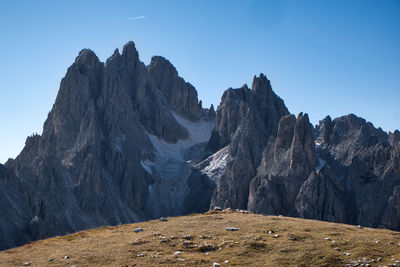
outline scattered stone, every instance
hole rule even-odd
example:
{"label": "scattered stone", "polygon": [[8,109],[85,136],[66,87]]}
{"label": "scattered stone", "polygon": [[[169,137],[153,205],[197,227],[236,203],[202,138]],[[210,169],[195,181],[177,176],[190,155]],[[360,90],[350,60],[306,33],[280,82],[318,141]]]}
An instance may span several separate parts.
{"label": "scattered stone", "polygon": [[69,256],[65,256],[64,259],[65,260],[71,258]]}
{"label": "scattered stone", "polygon": [[215,206],[214,210],[217,211],[222,211],[223,209],[221,207],[217,206]]}
{"label": "scattered stone", "polygon": [[219,264],[215,262],[213,263],[213,267],[220,267],[220,264]]}
{"label": "scattered stone", "polygon": [[226,231],[239,231],[240,229],[241,228],[233,227],[226,227]]}
{"label": "scattered stone", "polygon": [[53,260],[54,259],[50,258],[49,257],[48,262],[52,262]]}
{"label": "scattered stone", "polygon": [[325,240],[330,241],[332,240],[328,237],[326,237]]}
{"label": "scattered stone", "polygon": [[339,251],[341,250],[337,247],[336,247],[333,249]]}
{"label": "scattered stone", "polygon": [[163,236],[159,233],[154,233],[154,236]]}
{"label": "scattered stone", "polygon": [[168,218],[164,217],[162,217],[161,216],[160,221],[168,221]]}
{"label": "scattered stone", "polygon": [[227,264],[230,262],[227,260],[225,260],[224,263]]}
{"label": "scattered stone", "polygon": [[187,235],[183,238],[187,240],[192,240],[192,237],[189,235]]}
{"label": "scattered stone", "polygon": [[143,230],[142,228],[138,228],[133,231],[137,233],[144,231]]}
{"label": "scattered stone", "polygon": [[279,234],[276,234],[272,237],[277,238],[279,237]]}
{"label": "scattered stone", "polygon": [[31,266],[31,262],[25,262],[23,266]]}
{"label": "scattered stone", "polygon": [[240,210],[240,213],[247,214],[251,213],[250,212],[246,210]]}
{"label": "scattered stone", "polygon": [[223,211],[228,212],[232,211],[232,209],[231,208],[227,208]]}
{"label": "scattered stone", "polygon": [[176,251],[175,253],[174,251],[174,256],[178,256],[183,253],[180,251]]}
{"label": "scattered stone", "polygon": [[379,242],[379,240],[375,239],[374,242],[375,244]]}
{"label": "scattered stone", "polygon": [[238,244],[240,243],[236,241],[235,243],[234,241],[234,244]]}
{"label": "scattered stone", "polygon": [[272,230],[268,230],[267,233],[269,234],[273,234],[275,232]]}
{"label": "scattered stone", "polygon": [[138,254],[137,257],[144,257],[144,254]]}
{"label": "scattered stone", "polygon": [[217,250],[216,246],[213,245],[206,242],[204,243],[198,247],[198,250],[202,252],[206,252],[213,251]]}
{"label": "scattered stone", "polygon": [[360,225],[356,225],[358,226],[354,226],[360,229],[362,229],[364,228]]}
{"label": "scattered stone", "polygon": [[160,236],[160,242],[167,242],[167,238],[163,236]]}
{"label": "scattered stone", "polygon": [[175,244],[172,242],[170,241],[168,242],[170,246],[175,247]]}

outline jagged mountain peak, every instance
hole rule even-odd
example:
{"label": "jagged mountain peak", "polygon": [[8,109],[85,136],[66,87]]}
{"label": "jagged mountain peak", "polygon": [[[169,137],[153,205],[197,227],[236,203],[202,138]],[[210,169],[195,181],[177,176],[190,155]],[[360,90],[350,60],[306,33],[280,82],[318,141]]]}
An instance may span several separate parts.
{"label": "jagged mountain peak", "polygon": [[256,74],[253,78],[252,85],[252,90],[253,90],[257,93],[259,93],[267,91],[272,91],[270,80],[268,80],[266,76],[262,73],[261,72],[257,78]]}
{"label": "jagged mountain peak", "polygon": [[132,41],[128,41],[123,47],[122,56],[124,56],[134,58],[139,58],[139,55],[134,42]]}
{"label": "jagged mountain peak", "polygon": [[147,67],[148,70],[156,87],[162,92],[166,99],[168,104],[177,112],[192,121],[197,121],[201,118],[202,109],[201,104],[198,100],[197,91],[192,85],[179,76],[175,67],[166,59],[160,56],[153,56],[151,62]]}
{"label": "jagged mountain peak", "polygon": [[99,63],[100,61],[95,52],[90,49],[82,49],[79,53],[75,60],[75,64],[79,64],[82,65],[86,64],[91,65],[95,65]]}
{"label": "jagged mountain peak", "polygon": [[149,69],[156,68],[168,69],[171,73],[176,74],[176,76],[178,76],[178,72],[176,69],[169,60],[162,56],[153,56],[151,59],[150,63],[148,66]]}

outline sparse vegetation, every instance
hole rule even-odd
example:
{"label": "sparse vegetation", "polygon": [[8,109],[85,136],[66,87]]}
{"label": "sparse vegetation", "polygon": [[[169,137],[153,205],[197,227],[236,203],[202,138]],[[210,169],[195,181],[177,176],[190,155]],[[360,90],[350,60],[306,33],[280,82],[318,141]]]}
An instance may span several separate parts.
{"label": "sparse vegetation", "polygon": [[[269,216],[242,213],[230,210],[228,211],[210,211],[209,213],[171,218],[167,221],[156,220],[113,227],[108,226],[35,242],[16,248],[0,252],[0,266],[22,266],[28,262],[33,266],[156,266],[160,265],[171,266],[211,266],[215,262],[223,266],[345,266],[350,263],[354,265],[357,261],[372,266],[395,264],[400,265],[400,233],[387,230],[363,228],[348,225],[285,217]],[[227,231],[225,227],[238,227],[239,231]],[[133,232],[138,228],[143,228],[142,232]]]}

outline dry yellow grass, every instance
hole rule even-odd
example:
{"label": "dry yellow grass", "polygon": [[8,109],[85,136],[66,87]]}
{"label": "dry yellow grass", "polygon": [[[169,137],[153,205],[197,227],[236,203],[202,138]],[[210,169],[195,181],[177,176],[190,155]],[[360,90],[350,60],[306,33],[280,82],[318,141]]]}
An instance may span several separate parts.
{"label": "dry yellow grass", "polygon": [[[351,261],[362,260],[368,261],[371,266],[395,264],[400,258],[400,232],[367,228],[360,229],[355,226],[284,217],[266,216],[229,211],[218,212],[212,211],[207,213],[171,218],[166,222],[156,220],[152,221],[111,227],[103,227],[39,241],[16,248],[0,252],[0,266],[22,266],[29,261],[32,266],[157,266],[212,266],[214,261],[223,266],[345,266]],[[239,227],[239,231],[226,231],[226,227]],[[143,228],[143,232],[135,233],[135,228]],[[68,260],[63,258],[69,256]]]}

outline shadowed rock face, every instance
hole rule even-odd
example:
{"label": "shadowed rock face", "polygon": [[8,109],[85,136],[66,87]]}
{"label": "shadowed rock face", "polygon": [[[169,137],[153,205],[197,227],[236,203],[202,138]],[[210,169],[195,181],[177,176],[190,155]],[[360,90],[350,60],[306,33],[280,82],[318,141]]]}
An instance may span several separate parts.
{"label": "shadowed rock face", "polygon": [[0,250],[20,245],[29,241],[108,224],[118,224],[203,211],[215,206],[245,209],[264,214],[278,214],[400,230],[400,132],[387,133],[361,118],[351,114],[333,120],[328,116],[314,128],[310,123],[307,114],[300,113],[297,118],[288,111],[283,102],[273,91],[269,80],[263,74],[254,78],[251,90],[245,85],[240,88],[226,90],[216,111],[212,105],[209,109],[203,109],[193,86],[183,80],[170,62],[162,57],[153,57],[148,67],[140,61],[133,41],[125,45],[121,55],[118,50],[103,64],[92,51],[87,49],[81,51],[61,82],[57,99],[43,127],[43,134],[28,137],[24,149],[18,157],[0,166]]}
{"label": "shadowed rock face", "polygon": [[156,86],[163,94],[168,104],[171,106],[177,111],[184,115],[191,120],[195,121],[199,119],[201,115],[201,107],[198,101],[196,89],[189,83],[186,83],[182,78],[178,76],[178,73],[173,65],[166,59],[160,56],[154,56],[151,60],[148,70],[152,77]]}
{"label": "shadowed rock face", "polygon": [[[169,97],[175,93],[181,95],[181,88],[169,88],[168,92],[155,86],[158,77],[153,78],[147,68],[140,60],[133,42],[129,42],[124,46],[122,54],[117,51],[103,64],[92,51],[87,49],[81,51],[63,79],[54,105],[44,125],[42,136],[36,135],[28,138],[25,147],[19,156],[1,167],[0,180],[0,202],[3,208],[0,218],[0,243],[2,249],[22,244],[28,241],[109,224],[118,224],[149,219],[156,215],[149,201],[151,195],[149,188],[160,179],[158,171],[142,163],[147,162],[152,166],[159,155],[149,138],[150,136],[167,144],[172,144],[186,140],[186,148],[194,145],[187,129],[176,121],[176,116],[171,112],[176,110],[180,103],[169,102]],[[208,110],[199,108],[196,91],[191,86],[190,91],[193,98],[180,113],[184,117],[190,117],[192,121],[206,124],[201,114],[207,114],[205,120],[212,124],[214,119],[208,116]],[[168,199],[163,201],[177,214],[182,214],[187,209],[192,212],[204,210],[204,204],[195,203],[193,208],[174,201],[178,194],[170,194]],[[188,188],[187,193],[180,198],[189,198],[192,193],[198,195],[197,188],[190,185],[188,179],[182,179],[182,186]],[[176,84],[175,80],[184,81],[176,75],[163,77],[166,86]],[[173,65],[164,65],[157,68],[160,73],[168,73]],[[175,164],[183,169],[183,160]],[[196,117],[192,116],[193,110],[197,112]],[[205,199],[207,208],[210,200]]]}
{"label": "shadowed rock face", "polygon": [[[254,80],[252,91],[245,86],[238,89],[228,89],[224,94],[217,110],[216,123],[208,147],[217,152],[197,166],[207,173],[216,184],[210,207],[219,206],[237,208],[246,208],[256,213],[269,214],[280,214],[315,219],[394,229],[399,230],[399,185],[400,181],[399,148],[399,132],[387,133],[361,118],[352,114],[332,120],[328,115],[315,129],[310,123],[307,114],[300,113],[297,118],[289,114],[282,101],[270,90],[258,90],[262,88],[270,88],[269,82],[262,75]],[[226,152],[224,163],[216,166],[213,158],[221,158],[220,154]]]}

